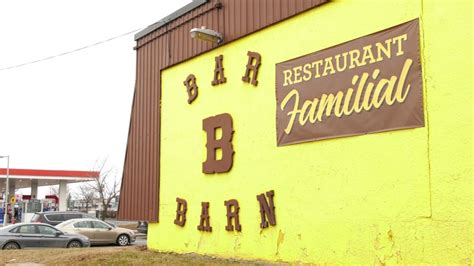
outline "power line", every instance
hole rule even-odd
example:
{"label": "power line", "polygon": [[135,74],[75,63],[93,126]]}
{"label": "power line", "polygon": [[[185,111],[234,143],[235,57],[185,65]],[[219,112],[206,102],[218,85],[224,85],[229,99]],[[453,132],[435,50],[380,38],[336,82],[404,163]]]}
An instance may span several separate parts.
{"label": "power line", "polygon": [[122,37],[132,34],[143,29],[144,28],[140,28],[129,32],[124,33],[108,39],[98,42],[85,46],[72,50],[58,54],[40,59],[23,63],[3,68],[0,69],[0,71],[8,70],[25,66],[45,61],[49,60],[66,55],[90,48],[99,45],[106,43],[119,38]]}

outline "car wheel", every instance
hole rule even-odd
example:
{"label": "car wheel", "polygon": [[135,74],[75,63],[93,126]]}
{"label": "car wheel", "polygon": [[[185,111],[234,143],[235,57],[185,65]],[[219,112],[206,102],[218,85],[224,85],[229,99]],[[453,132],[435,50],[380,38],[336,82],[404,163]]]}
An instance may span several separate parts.
{"label": "car wheel", "polygon": [[74,241],[70,241],[67,246],[67,248],[81,248],[82,246],[81,242],[80,242],[76,240],[72,240]]}
{"label": "car wheel", "polygon": [[120,234],[118,238],[117,239],[117,244],[120,246],[125,246],[129,244],[130,242],[129,237],[127,235],[123,234],[121,236]]}
{"label": "car wheel", "polygon": [[20,247],[17,243],[13,242],[10,242],[6,244],[3,247],[4,250],[7,250],[20,249]]}

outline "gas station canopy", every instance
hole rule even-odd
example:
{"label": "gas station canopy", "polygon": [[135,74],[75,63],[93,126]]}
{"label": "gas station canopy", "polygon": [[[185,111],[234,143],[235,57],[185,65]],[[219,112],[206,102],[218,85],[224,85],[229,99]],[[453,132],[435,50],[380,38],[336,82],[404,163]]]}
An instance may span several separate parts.
{"label": "gas station canopy", "polygon": [[[15,185],[16,189],[24,188],[28,188],[32,186],[32,180],[37,180],[37,187],[46,186],[59,185],[61,181],[68,183],[72,183],[92,181],[96,180],[100,176],[100,172],[92,171],[85,171],[63,170],[49,170],[27,169],[17,169],[9,168],[9,177],[10,181],[15,181]],[[7,168],[0,168],[0,192],[5,190]]]}

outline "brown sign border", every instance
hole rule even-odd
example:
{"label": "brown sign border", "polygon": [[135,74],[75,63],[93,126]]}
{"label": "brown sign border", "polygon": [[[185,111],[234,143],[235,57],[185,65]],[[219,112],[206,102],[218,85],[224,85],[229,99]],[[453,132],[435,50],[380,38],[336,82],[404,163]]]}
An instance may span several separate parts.
{"label": "brown sign border", "polygon": [[[359,135],[405,129],[424,127],[423,84],[423,78],[420,54],[420,30],[419,19],[417,18],[412,20],[369,34],[320,50],[277,63],[275,67],[276,126],[276,134],[277,146],[284,146],[288,145],[327,139]],[[294,63],[290,68],[302,61],[309,57],[315,57],[333,50],[336,51],[342,47],[347,47],[351,43],[355,43],[353,48],[362,43],[371,43],[384,34],[390,33],[405,28],[412,31],[409,36],[413,39],[411,45],[409,52],[414,56],[409,59],[413,59],[410,77],[414,76],[415,80],[411,83],[412,87],[412,93],[407,98],[413,98],[406,112],[410,115],[409,119],[405,117],[405,124],[398,125],[376,126],[371,129],[356,126],[346,127],[341,130],[338,128],[329,128],[323,124],[327,121],[318,122],[318,126],[324,125],[324,130],[333,132],[322,136],[315,136],[315,130],[301,129],[301,126],[295,122],[295,125],[300,126],[300,130],[296,134],[300,136],[295,139],[285,140],[283,129],[286,125],[281,122],[282,118],[278,116],[283,112],[279,110],[281,102],[285,96],[279,95],[279,91],[282,87],[281,82],[283,74],[281,68],[283,64]],[[386,63],[382,62],[377,62],[372,66],[368,65],[356,68],[349,73],[352,75],[355,69],[359,69],[359,73],[368,68],[373,70],[374,66],[378,67],[392,64],[392,59],[388,59]],[[393,120],[396,115],[387,107],[382,106],[377,110],[370,110],[365,113],[374,113],[384,108],[386,113],[389,113]],[[353,114],[349,116],[337,118],[341,120],[350,120],[352,116],[360,114]],[[337,73],[331,77],[325,77],[326,79],[339,79]],[[335,92],[325,89],[321,93],[333,93]],[[304,101],[309,99],[301,96],[300,105]],[[310,79],[305,86],[313,86]],[[345,87],[340,87],[339,91],[348,89]],[[408,56],[402,56],[399,58],[408,58]],[[374,115],[379,120],[380,116]],[[308,90],[308,88],[303,88],[302,90]],[[281,95],[286,92],[280,92]],[[416,44],[416,48],[412,47]],[[395,73],[389,72],[391,75]],[[398,105],[406,105],[404,103]],[[329,118],[334,120],[334,117]]]}

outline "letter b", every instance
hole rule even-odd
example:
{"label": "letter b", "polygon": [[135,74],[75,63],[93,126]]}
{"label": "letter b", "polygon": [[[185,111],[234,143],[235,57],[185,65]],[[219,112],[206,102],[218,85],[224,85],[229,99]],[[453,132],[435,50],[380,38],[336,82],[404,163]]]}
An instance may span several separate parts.
{"label": "letter b", "polygon": [[188,95],[188,104],[190,104],[197,98],[198,92],[198,87],[196,81],[196,77],[192,74],[190,74],[183,83],[186,87]]}
{"label": "letter b", "polygon": [[[207,134],[207,141],[206,145],[207,151],[207,156],[206,160],[202,165],[202,171],[207,174],[228,172],[231,168],[233,163],[233,156],[234,152],[232,142],[233,129],[232,122],[232,117],[227,113],[207,118],[203,120],[203,129]],[[216,139],[216,129],[222,128],[222,136],[220,139]],[[221,149],[222,153],[222,158],[217,161],[216,154],[217,149]]]}

